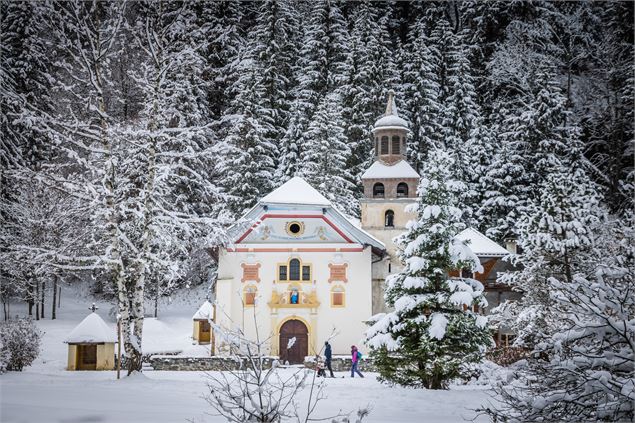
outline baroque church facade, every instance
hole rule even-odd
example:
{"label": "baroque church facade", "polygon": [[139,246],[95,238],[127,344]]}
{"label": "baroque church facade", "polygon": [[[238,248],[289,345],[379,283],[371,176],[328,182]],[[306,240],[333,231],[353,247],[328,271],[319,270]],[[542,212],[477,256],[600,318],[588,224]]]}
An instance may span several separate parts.
{"label": "baroque church facade", "polygon": [[[291,363],[302,363],[305,357],[317,354],[326,340],[330,341],[335,355],[349,354],[351,345],[360,345],[367,327],[365,322],[374,314],[384,311],[384,283],[387,276],[402,269],[393,239],[405,231],[406,223],[417,216],[405,210],[407,205],[415,202],[419,175],[405,160],[407,124],[398,114],[393,93],[390,92],[385,115],[375,123],[373,130],[375,161],[362,176],[364,195],[361,201],[361,222],[352,221],[341,213],[322,195],[301,178],[295,177],[265,196],[230,229],[231,244],[219,250],[217,282],[214,287],[215,310],[213,320],[222,328],[239,329],[250,339],[268,340],[269,353]],[[480,236],[484,251],[475,252],[482,260],[495,262],[508,252],[475,230],[465,236]],[[221,355],[229,350],[222,340],[212,340],[213,353]],[[476,279],[486,280],[491,275],[482,275]]]}

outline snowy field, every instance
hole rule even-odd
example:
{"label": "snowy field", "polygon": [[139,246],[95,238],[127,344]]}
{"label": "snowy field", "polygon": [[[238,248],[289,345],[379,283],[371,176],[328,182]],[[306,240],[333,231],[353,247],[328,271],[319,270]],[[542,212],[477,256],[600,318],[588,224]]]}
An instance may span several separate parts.
{"label": "snowy field", "polygon": [[[0,421],[4,423],[19,423],[140,422],[223,422],[221,417],[210,415],[214,410],[205,402],[207,376],[204,372],[172,372],[147,370],[139,375],[117,381],[115,372],[66,372],[67,346],[62,341],[87,313],[91,300],[83,298],[70,298],[66,293],[57,320],[51,322],[48,309],[45,319],[36,323],[44,332],[42,353],[34,364],[21,372],[9,372],[0,376]],[[329,398],[321,402],[319,415],[324,417],[341,411],[353,411],[360,407],[370,406],[372,411],[366,422],[460,422],[473,419],[475,414],[472,410],[488,401],[492,392],[481,386],[454,386],[448,391],[418,390],[390,387],[377,381],[375,374],[370,373],[363,379],[352,379],[344,373],[339,373],[340,378],[325,380],[325,392]],[[159,319],[147,319],[144,331],[144,352],[180,352],[185,355],[208,355],[208,348],[191,344],[191,316],[203,299],[198,294],[176,302],[160,311]],[[109,305],[100,303],[98,313],[114,328],[114,320],[108,315]],[[24,306],[14,305],[11,314],[23,312]],[[477,421],[488,421],[482,415]]]}

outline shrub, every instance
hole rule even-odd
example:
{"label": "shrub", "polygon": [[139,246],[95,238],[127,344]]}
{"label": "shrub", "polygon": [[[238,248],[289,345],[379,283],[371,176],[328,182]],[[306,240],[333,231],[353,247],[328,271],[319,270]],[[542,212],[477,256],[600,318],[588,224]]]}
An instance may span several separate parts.
{"label": "shrub", "polygon": [[17,320],[7,321],[0,323],[0,371],[11,370],[22,371],[25,366],[31,365],[39,353],[42,332],[34,325],[32,319],[19,319]]}

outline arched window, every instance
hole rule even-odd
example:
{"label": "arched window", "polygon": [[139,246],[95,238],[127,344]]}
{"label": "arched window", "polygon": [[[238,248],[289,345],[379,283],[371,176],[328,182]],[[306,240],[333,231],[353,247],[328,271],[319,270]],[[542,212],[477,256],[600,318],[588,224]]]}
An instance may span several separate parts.
{"label": "arched window", "polygon": [[392,139],[392,150],[391,154],[395,155],[400,154],[400,137],[398,136],[393,136]]}
{"label": "arched window", "polygon": [[296,281],[300,280],[300,263],[299,259],[291,259],[289,263],[289,280]]}
{"label": "arched window", "polygon": [[244,304],[247,306],[251,306],[255,305],[255,301],[257,292],[257,288],[253,285],[249,285],[244,288]]}
{"label": "arched window", "polygon": [[331,290],[331,307],[345,307],[345,289],[340,285],[335,285]]}
{"label": "arched window", "polygon": [[284,282],[297,281],[310,282],[312,278],[312,265],[309,263],[304,263],[296,258],[292,258],[286,263],[282,264],[278,264],[278,282]]}
{"label": "arched window", "polygon": [[388,136],[382,136],[381,139],[381,154],[389,154],[389,140]]}
{"label": "arched window", "polygon": [[379,183],[375,183],[373,187],[373,197],[378,198],[383,198],[384,196],[384,186],[383,184],[378,182]]}
{"label": "arched window", "polygon": [[385,213],[385,226],[388,227],[393,227],[394,225],[394,212],[391,210],[387,210]]}
{"label": "arched window", "polygon": [[397,185],[397,197],[408,197],[408,186],[406,183],[402,182]]}

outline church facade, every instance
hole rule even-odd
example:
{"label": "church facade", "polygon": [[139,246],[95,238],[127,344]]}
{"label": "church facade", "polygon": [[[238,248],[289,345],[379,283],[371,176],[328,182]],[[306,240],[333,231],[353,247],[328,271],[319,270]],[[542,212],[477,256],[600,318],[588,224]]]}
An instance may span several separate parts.
{"label": "church facade", "polygon": [[[385,277],[402,269],[393,239],[405,231],[407,222],[417,216],[406,211],[406,206],[415,202],[419,175],[405,160],[407,124],[398,114],[392,91],[389,96],[385,114],[375,124],[373,130],[375,161],[362,176],[364,195],[361,201],[361,222],[351,221],[341,213],[322,195],[301,178],[295,177],[264,197],[230,229],[231,244],[219,250],[217,281],[214,290],[215,305],[214,322],[222,327],[241,330],[250,339],[267,340],[270,354],[290,363],[302,363],[305,357],[317,354],[328,339],[336,355],[349,354],[351,345],[361,345],[367,322],[372,315],[386,310],[383,298]],[[483,251],[476,254],[484,260],[497,260],[507,252],[490,239]],[[229,347],[219,340],[212,345],[215,354],[224,354]],[[476,231],[462,234],[467,239],[475,236],[486,237]],[[487,279],[491,275],[480,275],[479,279]]]}

